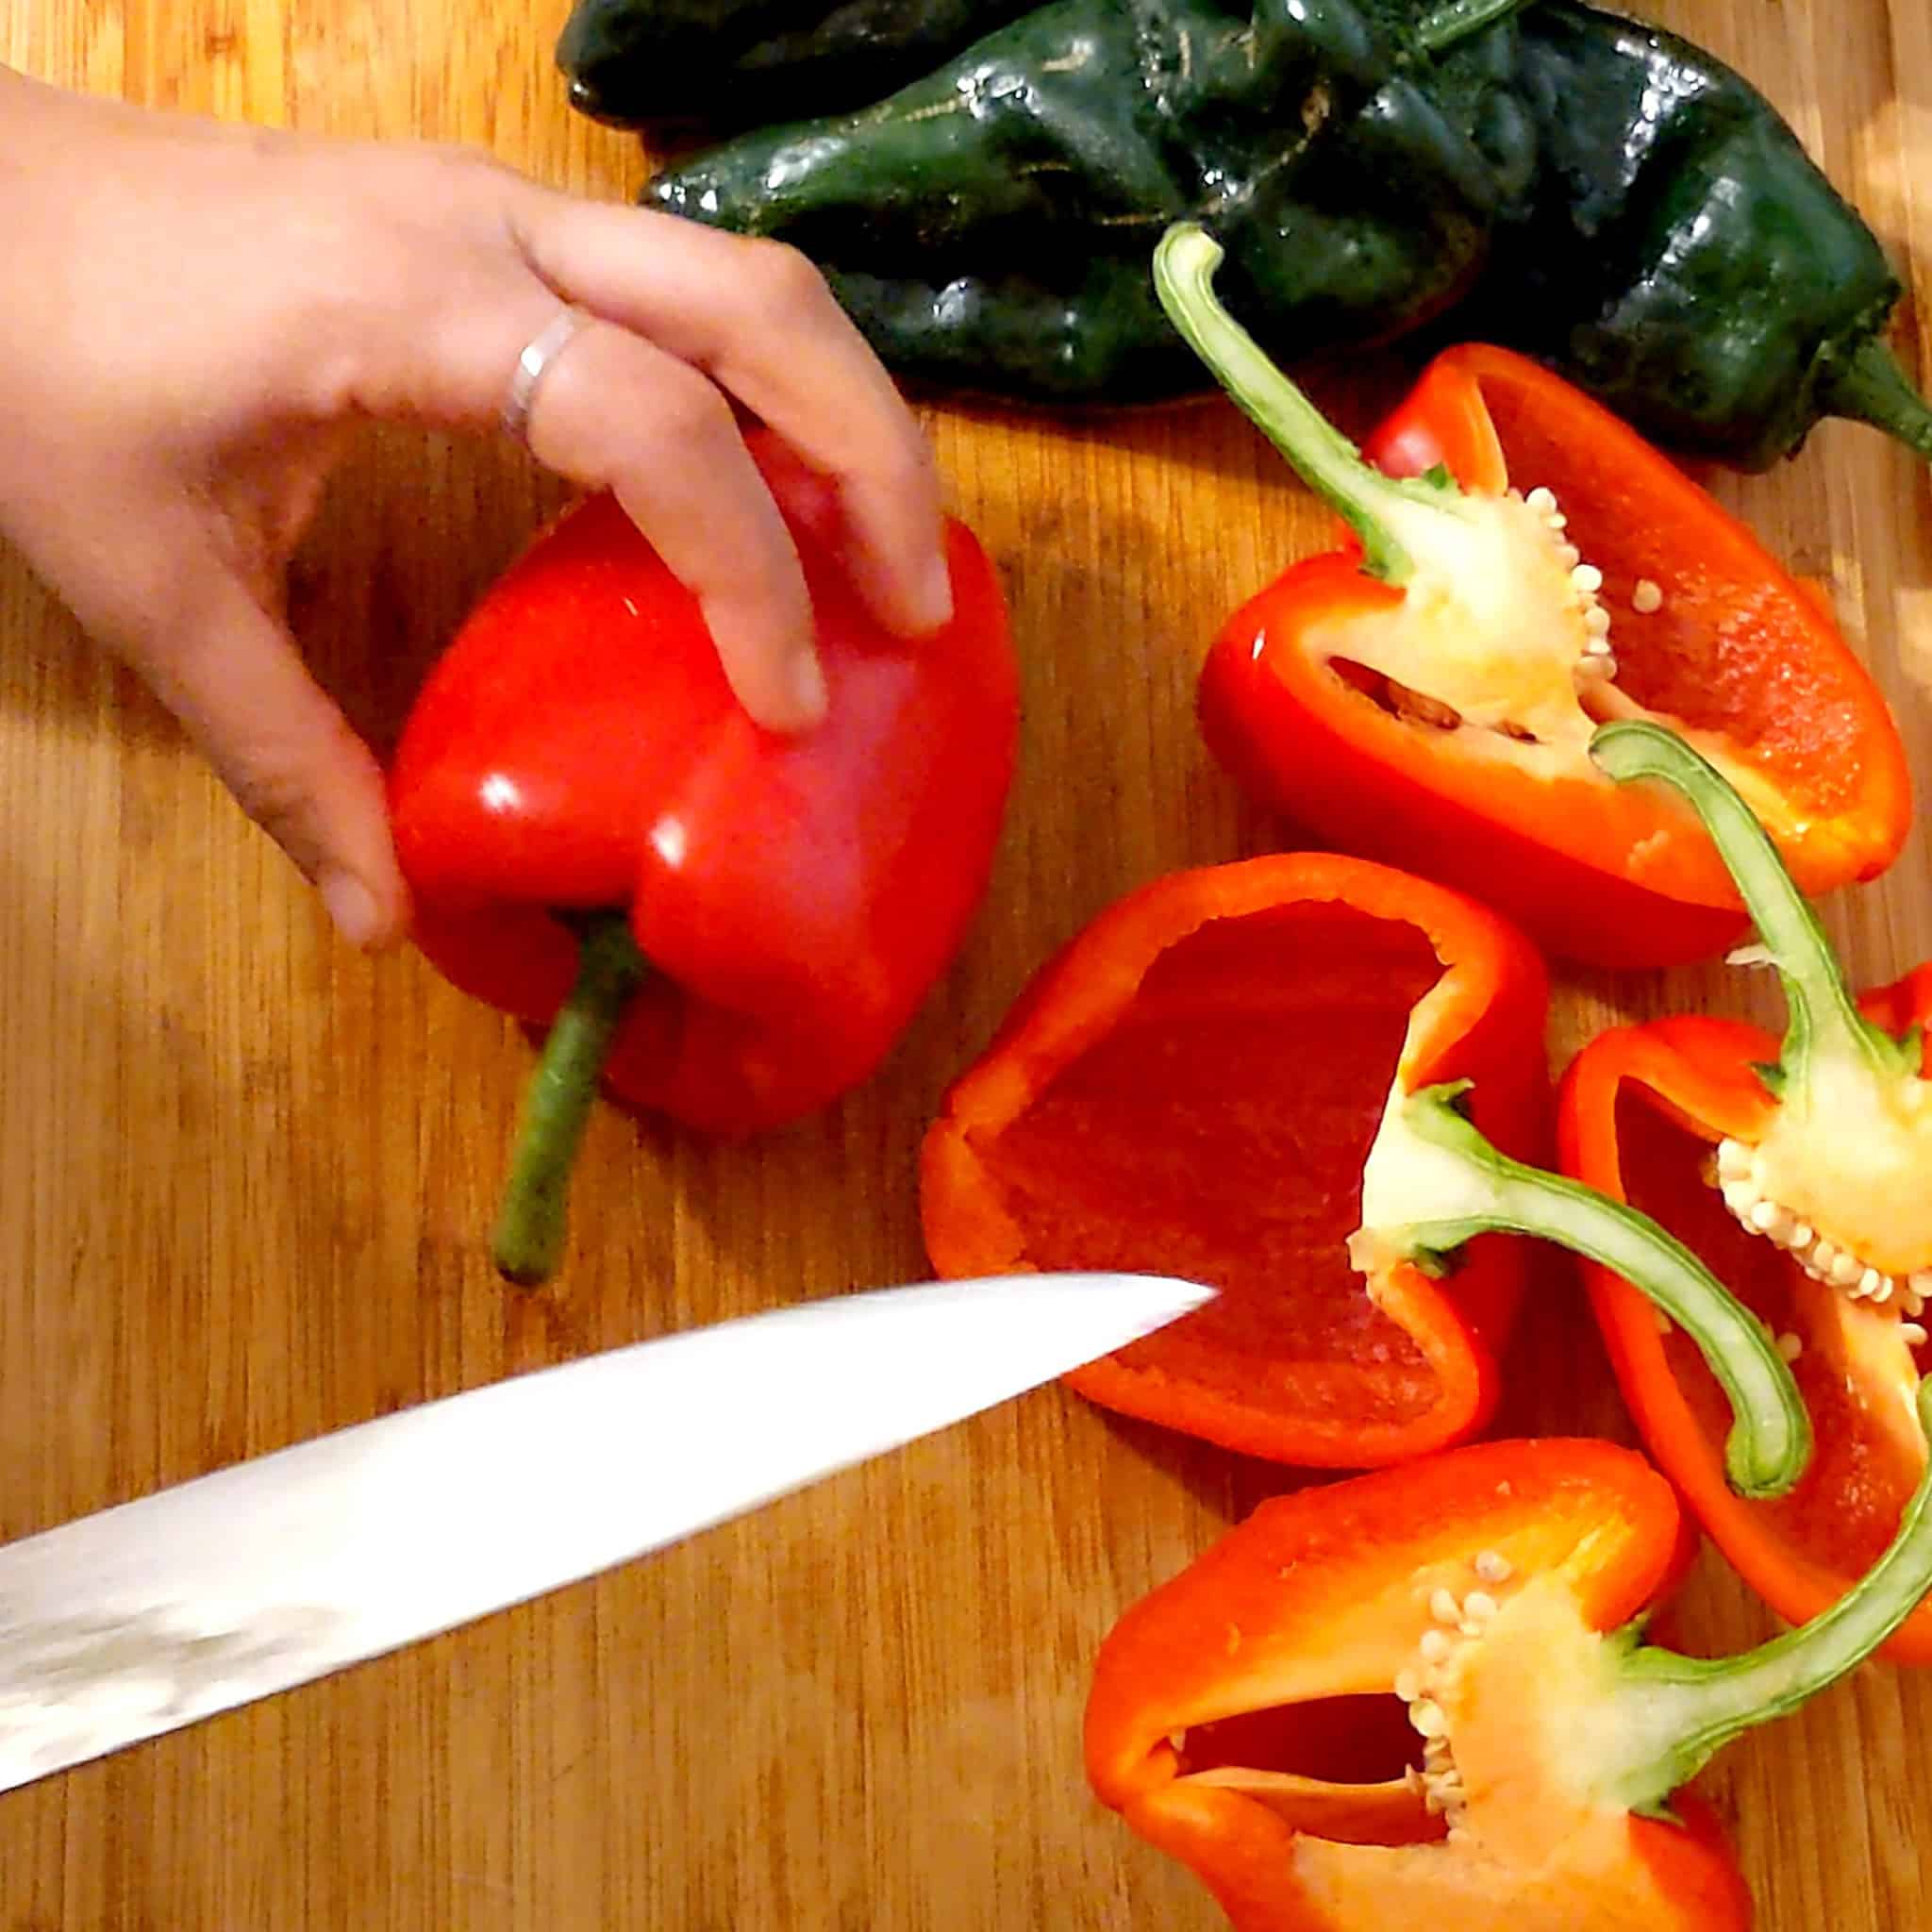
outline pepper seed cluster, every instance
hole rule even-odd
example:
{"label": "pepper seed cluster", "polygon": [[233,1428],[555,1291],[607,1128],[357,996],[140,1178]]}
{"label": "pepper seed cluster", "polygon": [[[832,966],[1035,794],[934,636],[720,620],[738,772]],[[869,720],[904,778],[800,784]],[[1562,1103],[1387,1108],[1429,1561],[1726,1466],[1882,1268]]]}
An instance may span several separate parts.
{"label": "pepper seed cluster", "polygon": [[[1392,1689],[1407,1706],[1411,1725],[1424,1740],[1424,1765],[1406,1769],[1403,1782],[1421,1797],[1428,1813],[1445,1817],[1450,1843],[1466,1840],[1467,1794],[1460,1771],[1456,1766],[1447,1734],[1448,1720],[1438,1698],[1446,1665],[1469,1641],[1480,1638],[1501,1607],[1490,1589],[1473,1588],[1460,1597],[1444,1585],[1431,1592],[1429,1608],[1432,1624],[1420,1637],[1416,1662],[1397,1673]],[[1477,1582],[1494,1588],[1509,1581],[1514,1567],[1497,1551],[1485,1550],[1476,1557],[1473,1565]]]}
{"label": "pepper seed cluster", "polygon": [[[1810,1277],[1839,1290],[1851,1299],[1885,1304],[1896,1298],[1905,1317],[1918,1318],[1932,1296],[1932,1268],[1903,1276],[1891,1274],[1867,1264],[1857,1255],[1825,1240],[1815,1227],[1766,1195],[1758,1174],[1755,1149],[1728,1137],[1718,1144],[1712,1175],[1726,1207],[1741,1225],[1789,1252]],[[1907,1341],[1924,1341],[1926,1332],[1922,1329]]]}
{"label": "pepper seed cluster", "polygon": [[1580,680],[1598,679],[1607,681],[1614,677],[1618,669],[1608,640],[1612,617],[1600,602],[1604,575],[1596,566],[1584,562],[1577,548],[1563,536],[1569,522],[1552,490],[1539,485],[1523,496],[1513,490],[1507,492],[1541,520],[1552,535],[1557,555],[1568,569],[1586,633],[1583,656],[1575,668]]}

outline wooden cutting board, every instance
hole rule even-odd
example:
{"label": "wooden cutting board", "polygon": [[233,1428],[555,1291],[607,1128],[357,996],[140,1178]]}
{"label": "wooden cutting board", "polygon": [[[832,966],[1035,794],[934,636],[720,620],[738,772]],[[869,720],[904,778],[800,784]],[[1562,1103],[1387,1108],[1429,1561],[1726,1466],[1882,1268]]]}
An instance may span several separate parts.
{"label": "wooden cutting board", "polygon": [[[1220,612],[1320,538],[1320,522],[1257,436],[1221,404],[1086,429],[930,410],[953,500],[1000,560],[1026,667],[1021,774],[986,916],[882,1076],[838,1109],[752,1147],[723,1151],[605,1111],[589,1136],[569,1271],[541,1296],[505,1291],[479,1247],[527,1053],[515,1030],[446,989],[413,956],[352,956],[135,682],[89,647],[10,555],[0,558],[0,1531],[6,1540],[340,1424],[664,1329],[924,1273],[911,1179],[921,1128],[1037,961],[1111,898],[1164,870],[1267,849],[1277,828],[1240,805],[1192,727],[1194,672]],[[1285,1478],[1046,1391],[638,1567],[0,1801],[0,1929],[15,1932],[705,1928],[1211,1928],[1207,1895],[1088,1799],[1077,1749],[1089,1659],[1117,1613]],[[628,198],[644,174],[635,144],[571,116],[548,60],[565,0],[12,0],[0,15],[0,57],[45,78],[131,100],[336,133],[473,142],[551,183]],[[509,449],[391,431],[358,445],[298,563],[294,605],[320,673],[379,742],[459,613],[562,492]],[[1932,1680],[1876,1667],[1724,1757],[1709,1786],[1737,1834],[1768,1932],[1932,1924],[1923,1767],[1932,1743]],[[1738,62],[1782,105],[1932,302],[1932,17],[1922,0],[1657,0],[1668,21]],[[1922,469],[1871,432],[1834,425],[1781,475],[1719,487],[1799,569],[1822,577],[1897,708],[1921,776],[1932,776],[1932,491]],[[1592,1329],[1560,1269],[1521,1339],[1507,1427],[1626,1432]],[[1932,957],[1924,831],[1886,880],[1828,915],[1862,982]],[[1740,1002],[1735,974],[1566,979],[1552,1050],[1559,1060],[1607,1017]],[[1707,1555],[1682,1617],[1688,1643],[1728,1651],[1765,1635],[1772,1622]],[[650,1483],[652,1469],[585,1469],[587,1484]]]}

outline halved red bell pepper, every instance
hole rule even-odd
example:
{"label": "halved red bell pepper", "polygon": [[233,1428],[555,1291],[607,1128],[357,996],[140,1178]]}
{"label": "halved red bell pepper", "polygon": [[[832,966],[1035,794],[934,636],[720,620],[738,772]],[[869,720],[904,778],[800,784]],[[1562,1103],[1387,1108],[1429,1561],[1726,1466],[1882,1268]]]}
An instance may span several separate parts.
{"label": "halved red bell pepper", "polygon": [[1760,1331],[1690,1257],[1625,1210],[1498,1151],[1537,1152],[1544,1127],[1546,977],[1534,949],[1505,921],[1459,893],[1372,862],[1336,855],[1300,853],[1200,869],[1158,879],[1102,913],[1035,977],[980,1061],[955,1083],[922,1148],[921,1211],[932,1263],[946,1276],[1067,1268],[1143,1270],[1198,1279],[1221,1291],[1210,1306],[1067,1378],[1094,1402],[1257,1456],[1307,1466],[1358,1467],[1405,1459],[1469,1435],[1487,1421],[1497,1392],[1497,1357],[1525,1282],[1522,1244],[1476,1239],[1492,1229],[1540,1235],[1623,1265],[1699,1334],[1729,1338],[1722,1368],[1738,1412],[1733,1478],[1752,1493],[1789,1486],[1809,1451],[1790,1374]]}
{"label": "halved red bell pepper", "polygon": [[[1141,1837],[1191,1867],[1241,1932],[1744,1932],[1753,1914],[1740,1870],[1708,1812],[1681,1788],[1742,1730],[1784,1714],[1859,1665],[1932,1586],[1932,1507],[1923,1481],[1891,1549],[1836,1610],[1744,1656],[1716,1661],[1682,1657],[1642,1641],[1642,1621],[1681,1572],[1690,1543],[1670,1486],[1636,1455],[1605,1441],[1552,1440],[1489,1443],[1270,1501],[1177,1576],[1128,1609],[1100,1648],[1087,1707],[1084,1757],[1092,1790]],[[1407,1714],[1407,1742],[1375,1721],[1384,1708]],[[1348,1732],[1376,1741],[1370,1752],[1337,1748]]]}
{"label": "halved red bell pepper", "polygon": [[836,564],[839,508],[831,486],[762,432],[751,443],[796,542],[811,596],[830,708],[823,725],[793,739],[761,731],[732,698],[697,605],[608,494],[577,506],[529,549],[474,610],[421,691],[393,759],[390,793],[398,853],[416,905],[415,942],[457,987],[552,1033],[533,1089],[497,1257],[513,1278],[540,1276],[554,1263],[569,1161],[598,1079],[621,1102],[727,1136],[774,1126],[824,1105],[873,1073],[951,957],[983,894],[1009,787],[1017,730],[1017,675],[998,580],[981,547],[958,521],[946,530],[955,613],[943,630],[909,644],[882,630]]}
{"label": "halved red bell pepper", "polygon": [[1743,790],[1809,893],[1876,875],[1895,858],[1909,826],[1910,791],[1903,746],[1882,696],[1826,613],[1740,523],[1626,426],[1536,362],[1484,345],[1448,350],[1366,447],[1366,462],[1218,308],[1210,282],[1221,251],[1201,230],[1177,226],[1159,246],[1156,275],[1170,314],[1220,380],[1351,530],[1342,549],[1298,563],[1228,619],[1205,662],[1198,702],[1207,741],[1247,791],[1331,843],[1441,879],[1492,902],[1555,954],[1613,967],[1654,966],[1716,955],[1745,924],[1724,869],[1691,816],[1670,799],[1623,793],[1591,767],[1586,747],[1599,720],[1650,715],[1690,736]]}
{"label": "halved red bell pepper", "polygon": [[[1571,1063],[1561,1091],[1561,1163],[1568,1174],[1644,1209],[1692,1247],[1779,1338],[1811,1417],[1818,1451],[1803,1480],[1784,1497],[1747,1501],[1724,1482],[1721,1457],[1725,1404],[1687,1338],[1660,1327],[1650,1306],[1610,1269],[1591,1267],[1587,1282],[1626,1403],[1654,1456],[1732,1564],[1782,1617],[1802,1622],[1840,1599],[1885,1545],[1929,1457],[1914,1397],[1931,1363],[1924,1305],[1932,1294],[1932,1084],[1923,1029],[1932,1013],[1932,967],[1852,1002],[1828,943],[1746,809],[1679,747],[1622,725],[1607,730],[1598,755],[1627,779],[1666,776],[1697,804],[1736,871],[1759,928],[1758,958],[1777,968],[1787,989],[1790,1023],[1783,1044],[1760,1028],[1711,1016],[1680,1016],[1601,1034]],[[1932,1602],[1905,1623],[1887,1649],[1896,1662],[1932,1663]]]}

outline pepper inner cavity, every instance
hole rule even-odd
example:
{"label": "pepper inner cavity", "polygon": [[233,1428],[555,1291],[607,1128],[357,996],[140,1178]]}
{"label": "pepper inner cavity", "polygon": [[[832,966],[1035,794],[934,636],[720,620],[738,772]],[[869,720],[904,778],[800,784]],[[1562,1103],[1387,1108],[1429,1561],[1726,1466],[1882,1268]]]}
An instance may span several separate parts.
{"label": "pepper inner cavity", "polygon": [[1421,1801],[1422,1746],[1400,1699],[1387,1692],[1353,1692],[1274,1706],[1197,1724],[1170,1735],[1177,1779],[1234,1791],[1274,1812],[1295,1830],[1337,1842],[1396,1845],[1440,1840],[1445,1831],[1442,1818]]}
{"label": "pepper inner cavity", "polygon": [[1401,717],[1446,730],[1472,727],[1583,758],[1617,669],[1609,641],[1611,615],[1601,601],[1602,575],[1566,538],[1566,518],[1552,491],[1542,488],[1493,496],[1465,496],[1441,505],[1402,505],[1382,512],[1414,564],[1401,604],[1373,617],[1340,620],[1311,631],[1309,644],[1341,675]]}
{"label": "pepper inner cavity", "polygon": [[1217,1774],[1257,1774],[1361,1787],[1407,1782],[1406,1774],[1418,1769],[1422,1751],[1405,1705],[1392,1694],[1366,1691],[1271,1707],[1193,1724],[1171,1740],[1178,1756],[1177,1775],[1216,1777]]}
{"label": "pepper inner cavity", "polygon": [[[1295,1380],[1298,1406],[1394,1422],[1424,1411],[1438,1396],[1435,1375],[1407,1334],[1374,1305],[1349,1261],[1345,1242],[1359,1221],[1361,1174],[1415,1005],[1441,976],[1441,961],[1416,928],[1335,905],[1302,904],[1216,919],[1164,951],[1116,1024],[1056,1075],[1018,1118],[974,1142],[1035,1266],[1173,1272],[1220,1287],[1217,1302],[1162,1333],[1154,1354],[1168,1370],[1221,1385],[1239,1362],[1251,1391],[1276,1373]],[[1119,1358],[1131,1367],[1149,1344],[1132,1344]]]}
{"label": "pepper inner cavity", "polygon": [[[1499,1550],[1486,1548],[1468,1562],[1431,1565],[1415,1579],[1416,1641],[1393,1674],[1391,1694],[1358,1693],[1264,1708],[1190,1727],[1168,1740],[1176,1753],[1176,1775],[1239,1789],[1316,1836],[1359,1842],[1401,1843],[1442,1836],[1457,1843],[1469,1837],[1468,1794],[1452,1749],[1449,1712],[1456,1673],[1518,1585],[1517,1566]],[[1354,1807],[1339,1802],[1352,1789],[1364,1800]]]}

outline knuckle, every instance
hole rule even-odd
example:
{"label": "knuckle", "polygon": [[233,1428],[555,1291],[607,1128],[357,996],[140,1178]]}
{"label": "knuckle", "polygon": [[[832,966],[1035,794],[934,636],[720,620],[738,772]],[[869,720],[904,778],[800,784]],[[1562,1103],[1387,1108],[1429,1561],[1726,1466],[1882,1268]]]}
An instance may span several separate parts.
{"label": "knuckle", "polygon": [[710,452],[720,449],[737,434],[729,404],[720,390],[699,371],[685,365],[674,365],[659,372],[652,406],[655,433],[667,446]]}
{"label": "knuckle", "polygon": [[286,849],[307,874],[312,872],[317,855],[305,833],[312,797],[309,775],[304,765],[275,755],[255,755],[216,761],[223,779],[245,815]]}
{"label": "knuckle", "polygon": [[909,506],[923,509],[929,505],[937,507],[939,492],[939,475],[936,455],[922,438],[897,438],[877,460],[877,475],[888,500],[903,508]]}
{"label": "knuckle", "polygon": [[809,602],[792,553],[775,537],[748,543],[735,561],[741,567],[741,591],[746,604],[760,613],[770,629],[790,633],[808,628]]}
{"label": "knuckle", "polygon": [[838,310],[823,274],[806,254],[791,244],[768,238],[750,238],[744,285],[755,322],[795,325]]}
{"label": "knuckle", "polygon": [[325,856],[323,803],[332,780],[340,780],[342,755],[363,749],[345,721],[337,717],[322,722],[307,736],[259,740],[244,744],[209,744],[205,747],[217,773],[245,815],[275,841],[306,875],[313,878]]}

